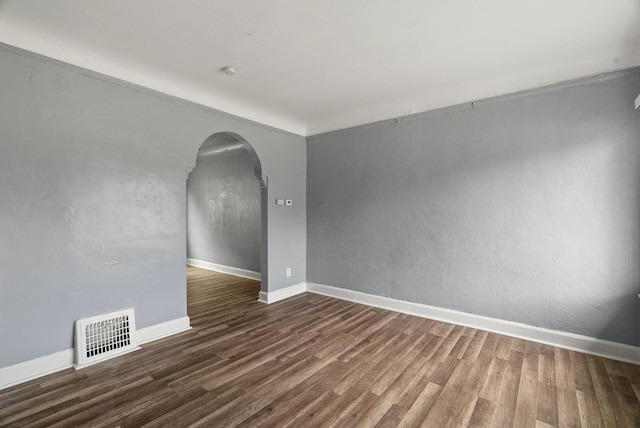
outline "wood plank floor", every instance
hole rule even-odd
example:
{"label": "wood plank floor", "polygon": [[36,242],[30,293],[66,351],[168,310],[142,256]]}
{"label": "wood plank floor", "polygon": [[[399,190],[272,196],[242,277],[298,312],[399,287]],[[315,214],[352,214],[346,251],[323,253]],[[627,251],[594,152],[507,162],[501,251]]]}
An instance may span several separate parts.
{"label": "wood plank floor", "polygon": [[623,363],[486,332],[364,306],[308,293],[269,306],[256,302],[259,286],[257,282],[189,267],[188,272],[188,312],[192,320],[193,330],[142,346],[142,350],[78,371],[70,369],[0,391],[0,427],[138,427],[229,426],[296,427],[549,427],[640,427],[640,366]]}

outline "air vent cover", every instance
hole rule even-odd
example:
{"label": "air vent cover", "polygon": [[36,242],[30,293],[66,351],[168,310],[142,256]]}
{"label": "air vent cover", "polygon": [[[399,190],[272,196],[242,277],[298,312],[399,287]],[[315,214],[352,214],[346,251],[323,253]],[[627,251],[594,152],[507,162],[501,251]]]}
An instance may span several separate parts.
{"label": "air vent cover", "polygon": [[78,369],[138,349],[134,313],[133,308],[120,311],[77,320],[75,324],[75,341],[76,361],[75,368]]}

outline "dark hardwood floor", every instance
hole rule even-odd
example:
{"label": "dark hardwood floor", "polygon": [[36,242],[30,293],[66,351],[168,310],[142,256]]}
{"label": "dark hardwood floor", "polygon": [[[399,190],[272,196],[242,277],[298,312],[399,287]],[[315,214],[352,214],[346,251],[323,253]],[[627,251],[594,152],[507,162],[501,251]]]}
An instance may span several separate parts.
{"label": "dark hardwood floor", "polygon": [[141,350],[77,371],[70,369],[0,391],[0,427],[137,427],[230,426],[299,427],[422,427],[539,427],[640,427],[640,366],[623,363],[473,329],[424,319],[307,293],[269,306],[256,302],[259,286],[257,282],[189,267],[188,308],[193,330],[141,346]]}

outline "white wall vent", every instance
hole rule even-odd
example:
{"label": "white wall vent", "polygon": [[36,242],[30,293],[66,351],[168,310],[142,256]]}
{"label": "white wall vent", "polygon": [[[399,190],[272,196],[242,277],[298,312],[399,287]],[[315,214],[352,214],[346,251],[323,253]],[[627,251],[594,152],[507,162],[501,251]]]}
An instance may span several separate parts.
{"label": "white wall vent", "polygon": [[75,324],[75,343],[76,359],[75,368],[79,369],[110,358],[138,349],[134,313],[133,308],[120,311],[77,320]]}

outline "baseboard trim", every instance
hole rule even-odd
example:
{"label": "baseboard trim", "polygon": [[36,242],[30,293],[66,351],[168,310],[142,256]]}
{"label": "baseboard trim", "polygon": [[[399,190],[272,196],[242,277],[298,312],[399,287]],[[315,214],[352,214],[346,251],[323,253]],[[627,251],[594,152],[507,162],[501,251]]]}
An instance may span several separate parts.
{"label": "baseboard trim", "polygon": [[261,273],[253,271],[218,264],[204,261],[196,259],[187,258],[187,265],[227,274],[260,281],[261,279]]}
{"label": "baseboard trim", "polygon": [[297,284],[284,288],[276,290],[269,292],[260,291],[258,301],[264,303],[269,304],[274,303],[279,301],[296,295],[301,294],[307,291],[307,286],[306,282],[302,282]]}
{"label": "baseboard trim", "polygon": [[186,331],[191,329],[189,316],[184,317],[164,322],[140,329],[137,330],[138,343],[143,344],[163,338]]}
{"label": "baseboard trim", "polygon": [[493,318],[447,309],[349,290],[336,287],[313,283],[306,283],[308,292],[322,295],[417,316],[474,328],[576,351],[635,364],[640,364],[640,347],[612,342],[581,335],[542,328],[520,323]]}
{"label": "baseboard trim", "polygon": [[[59,371],[73,367],[75,358],[74,349],[68,349],[40,357],[24,362],[2,368],[0,368],[0,390]],[[189,316],[185,317],[172,320],[137,330],[138,343],[143,344],[191,329]]]}
{"label": "baseboard trim", "polygon": [[6,367],[0,369],[0,390],[62,370],[73,367],[75,354],[73,349],[68,349],[28,361],[10,366]]}

